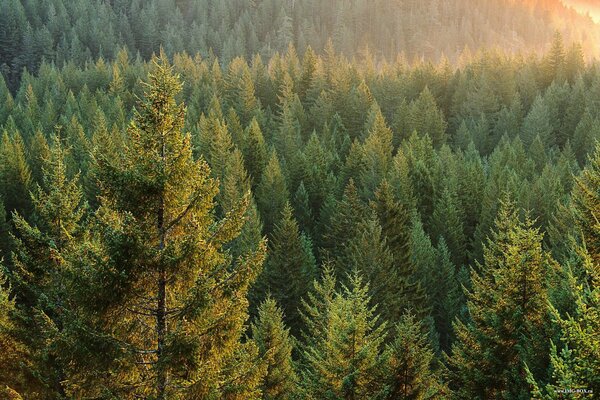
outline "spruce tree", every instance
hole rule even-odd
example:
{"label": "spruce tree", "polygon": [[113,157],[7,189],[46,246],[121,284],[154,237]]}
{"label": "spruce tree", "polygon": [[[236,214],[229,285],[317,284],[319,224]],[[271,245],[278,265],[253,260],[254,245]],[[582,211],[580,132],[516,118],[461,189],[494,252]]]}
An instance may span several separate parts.
{"label": "spruce tree", "polygon": [[345,263],[344,256],[346,253],[346,249],[352,239],[356,238],[360,231],[361,223],[365,220],[365,216],[368,215],[368,208],[360,198],[356,187],[353,180],[350,180],[345,189],[341,200],[336,202],[332,214],[329,218],[328,225],[323,234],[323,258],[333,260],[335,266],[337,275],[343,277],[350,271]]}
{"label": "spruce tree", "polygon": [[382,180],[387,174],[391,166],[393,154],[393,143],[392,145],[393,136],[392,132],[387,126],[384,118],[379,107],[376,107],[372,125],[368,131],[368,135],[363,146],[363,161],[364,165],[360,172],[361,185],[362,193],[364,197],[370,198]]}
{"label": "spruce tree", "polygon": [[20,214],[15,213],[13,219],[15,230],[15,248],[12,259],[14,265],[9,274],[10,279],[19,300],[22,334],[21,340],[36,351],[32,354],[31,374],[37,376],[48,385],[49,396],[58,398],[67,394],[71,376],[68,369],[66,360],[58,349],[63,341],[64,328],[71,313],[76,306],[70,296],[70,292],[73,270],[69,260],[85,237],[84,216],[86,209],[81,188],[78,183],[78,176],[70,178],[67,174],[67,166],[65,162],[65,152],[57,137],[55,142],[42,166],[43,181],[32,194],[33,213],[28,219],[34,221],[30,223]]}
{"label": "spruce tree", "polygon": [[546,85],[550,85],[555,80],[565,78],[565,57],[566,57],[563,38],[561,32],[556,31],[550,48],[544,58],[543,62],[544,82]]}
{"label": "spruce tree", "polygon": [[453,261],[455,265],[462,266],[466,261],[466,238],[464,233],[463,222],[465,218],[462,214],[462,210],[459,204],[459,200],[457,195],[451,188],[445,188],[441,195],[437,200],[434,209],[431,226],[432,236],[438,238],[443,237],[449,249]]}
{"label": "spruce tree", "polygon": [[262,132],[256,119],[253,118],[245,132],[244,141],[242,148],[242,152],[244,156],[244,161],[247,172],[248,171],[254,187],[259,183],[268,160],[267,150]]}
{"label": "spruce tree", "polygon": [[31,203],[29,195],[29,190],[31,190],[31,171],[25,156],[25,145],[21,136],[18,132],[12,135],[5,131],[0,142],[0,194],[3,200],[6,212],[10,214],[15,210],[22,215],[29,215],[31,211]]}
{"label": "spruce tree", "polygon": [[544,374],[548,364],[547,354],[548,346],[545,340],[549,332],[547,307],[548,297],[547,284],[554,262],[542,248],[542,235],[533,227],[530,220],[520,221],[512,203],[504,200],[495,224],[495,229],[484,248],[484,263],[471,273],[472,289],[467,293],[468,321],[456,321],[454,326],[457,340],[452,347],[452,354],[449,359],[456,398],[486,399],[507,398],[522,399],[529,398],[529,388],[526,378],[526,369],[530,369],[537,379]]}
{"label": "spruce tree", "polygon": [[545,385],[541,384],[540,379],[536,380],[532,373],[528,371],[529,381],[532,385],[532,396],[537,399],[562,399],[564,390],[573,390],[569,397],[579,399],[593,399],[600,389],[600,378],[598,374],[600,367],[600,314],[600,270],[585,250],[581,247],[578,251],[585,273],[584,282],[578,282],[571,276],[573,294],[575,299],[575,312],[571,315],[562,315],[553,305],[549,306],[553,319],[560,332],[560,343],[551,343],[550,354],[550,369],[552,377],[551,381]]}
{"label": "spruce tree", "polygon": [[4,273],[0,273],[0,362],[2,366],[2,374],[0,374],[0,397],[11,400],[22,400],[24,396],[34,399],[41,398],[48,395],[50,393],[43,390],[43,384],[31,373],[32,367],[30,350],[23,342],[18,339],[19,331],[15,318],[17,310],[14,297],[12,295],[10,287],[7,283]]}
{"label": "spruce tree", "polygon": [[595,151],[590,160],[588,165],[577,180],[573,192],[572,197],[575,219],[584,241],[587,249],[593,261],[594,265],[600,265],[600,227],[598,223],[598,219],[600,214],[600,145],[597,145]]}
{"label": "spruce tree", "polygon": [[264,232],[268,234],[272,232],[275,224],[279,219],[289,199],[289,194],[286,181],[276,152],[273,150],[267,165],[264,170],[256,189],[256,196],[257,204],[264,227]]}
{"label": "spruce tree", "polygon": [[185,396],[205,398],[254,393],[258,379],[248,372],[255,369],[249,357],[257,351],[252,345],[241,345],[240,339],[247,316],[246,291],[258,272],[264,256],[264,243],[256,251],[239,256],[234,264],[223,247],[240,234],[248,204],[247,196],[226,213],[223,219],[216,221],[211,211],[218,192],[217,182],[210,178],[210,169],[203,160],[193,161],[190,137],[182,132],[186,108],[174,99],[182,86],[163,55],[159,59],[154,59],[143,99],[127,132],[128,138],[123,154],[116,159],[98,149],[95,155],[97,174],[102,193],[95,238],[100,256],[96,258],[93,276],[105,275],[102,282],[92,281],[88,283],[95,291],[89,294],[96,304],[95,313],[88,316],[105,345],[114,355],[103,364],[92,366],[96,373],[87,376],[80,382],[81,392],[96,396],[103,391],[162,399]]}
{"label": "spruce tree", "polygon": [[10,233],[11,228],[9,222],[8,224],[7,215],[3,203],[0,198],[0,263],[4,262],[5,264],[10,261],[10,254],[12,250],[12,239]]}
{"label": "spruce tree", "polygon": [[320,312],[320,318],[314,322],[323,327],[322,336],[312,338],[312,345],[306,348],[303,353],[306,367],[303,372],[301,385],[308,398],[331,399],[343,399],[348,400],[366,398],[376,398],[382,394],[383,390],[380,373],[382,366],[381,348],[385,337],[386,322],[380,323],[368,295],[368,285],[364,283],[356,270],[348,279],[349,283],[329,301],[325,301],[324,305],[328,307]]}
{"label": "spruce tree", "polygon": [[443,382],[439,373],[434,370],[436,361],[433,350],[427,338],[423,333],[424,328],[421,322],[408,313],[397,323],[393,332],[394,336],[393,341],[385,347],[385,364],[383,368],[383,378],[386,389],[382,398],[392,400],[425,399],[442,399],[447,398],[449,391]]}
{"label": "spruce tree", "polygon": [[316,271],[315,260],[312,251],[312,244],[309,238],[299,230],[298,224],[294,218],[291,206],[287,202],[279,220],[275,227],[269,242],[269,253],[261,281],[264,279],[264,289],[272,294],[274,298],[283,307],[286,324],[294,334],[298,333],[301,326],[299,311],[302,297],[308,292],[310,283],[314,280]]}
{"label": "spruce tree", "polygon": [[296,388],[297,375],[292,357],[292,352],[294,347],[293,338],[283,322],[283,313],[273,298],[267,298],[260,306],[258,310],[258,319],[251,327],[253,341],[257,344],[260,356],[266,365],[266,373],[261,384],[262,399],[269,400],[283,400],[292,398]]}
{"label": "spruce tree", "polygon": [[302,331],[302,351],[303,355],[310,348],[316,346],[318,342],[325,334],[328,322],[328,314],[336,294],[336,289],[337,281],[331,261],[326,261],[322,266],[322,271],[321,276],[313,281],[311,290],[307,294],[302,300],[302,306],[300,312],[304,327]]}
{"label": "spruce tree", "polygon": [[425,87],[417,99],[411,104],[409,114],[410,128],[410,132],[416,131],[419,136],[428,136],[432,141],[434,147],[438,148],[446,143],[446,123],[442,112],[438,107],[436,101],[428,87]]}

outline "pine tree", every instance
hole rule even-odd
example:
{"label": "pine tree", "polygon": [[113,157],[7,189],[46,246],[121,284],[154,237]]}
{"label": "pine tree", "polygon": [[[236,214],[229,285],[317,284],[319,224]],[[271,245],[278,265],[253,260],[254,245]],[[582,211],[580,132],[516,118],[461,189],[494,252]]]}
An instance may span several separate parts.
{"label": "pine tree", "polygon": [[10,233],[11,228],[8,222],[6,212],[3,203],[0,198],[0,263],[6,263],[10,260],[10,256],[12,249],[12,239]]}
{"label": "pine tree", "polygon": [[440,375],[434,371],[435,357],[431,346],[423,332],[424,328],[421,323],[411,315],[404,315],[396,325],[394,331],[394,340],[386,346],[385,355],[386,363],[383,369],[383,377],[386,388],[383,398],[392,400],[417,399],[440,399],[447,398],[448,390],[442,382]]}
{"label": "pine tree", "polygon": [[50,396],[66,396],[69,374],[65,360],[57,349],[62,343],[66,319],[75,307],[68,291],[72,273],[69,258],[75,252],[85,235],[83,222],[86,206],[83,200],[83,194],[78,182],[78,176],[68,178],[65,157],[66,152],[56,137],[55,142],[42,166],[43,181],[31,195],[34,213],[28,217],[36,223],[29,223],[21,214],[15,213],[13,219],[15,230],[15,248],[12,259],[14,265],[9,276],[20,302],[23,328],[22,339],[30,348],[35,349],[31,373],[48,384]]}
{"label": "pine tree", "polygon": [[21,395],[34,399],[50,393],[43,391],[43,387],[36,377],[31,374],[31,362],[30,351],[24,343],[17,339],[19,329],[14,318],[17,311],[14,298],[8,285],[4,273],[0,273],[0,362],[3,367],[0,377],[0,397],[10,400],[22,400]]}
{"label": "pine tree", "polygon": [[524,120],[521,134],[521,138],[526,148],[530,147],[536,137],[538,135],[540,139],[549,149],[552,145],[552,127],[550,124],[550,112],[546,103],[542,97],[538,96],[535,100],[529,112]]}
{"label": "pine tree", "polygon": [[264,233],[272,233],[275,224],[279,219],[289,198],[289,194],[287,188],[287,184],[280,165],[277,153],[273,150],[267,165],[256,188],[256,196],[257,204],[264,227]]}
{"label": "pine tree", "polygon": [[243,164],[243,156],[239,150],[235,149],[230,156],[225,167],[225,176],[223,179],[222,190],[217,197],[219,205],[222,210],[230,210],[234,209],[236,205],[243,201],[245,197],[249,196],[249,204],[244,216],[245,222],[239,236],[227,245],[234,259],[247,253],[254,251],[259,247],[262,240],[262,224],[259,217],[256,203],[251,194],[250,180]]}
{"label": "pine tree", "polygon": [[321,276],[313,281],[311,289],[302,300],[302,307],[300,311],[304,327],[302,331],[302,353],[309,352],[311,347],[315,347],[319,341],[325,335],[328,324],[328,314],[336,294],[336,290],[337,280],[334,273],[334,268],[330,261],[323,262]]}
{"label": "pine tree", "polygon": [[[98,250],[102,256],[96,259],[93,275],[105,275],[101,282],[92,281],[88,283],[95,290],[88,296],[96,305],[94,314],[88,316],[112,356],[101,365],[91,365],[97,373],[80,377],[81,393],[99,394],[104,390],[159,399],[186,396],[201,398],[226,396],[235,397],[245,385],[244,393],[252,393],[259,379],[246,372],[254,369],[248,357],[257,352],[251,345],[241,345],[240,339],[247,316],[246,291],[257,274],[264,257],[264,243],[254,252],[241,255],[234,264],[222,247],[240,234],[248,204],[247,197],[226,213],[225,218],[216,222],[211,211],[218,188],[203,160],[193,161],[189,135],[181,133],[186,108],[174,100],[182,85],[163,55],[155,59],[145,87],[144,98],[127,133],[128,140],[122,155],[116,160],[99,151],[95,156],[102,195],[100,208],[97,213]],[[134,387],[127,385],[132,379],[142,384]],[[244,385],[236,380],[248,378]],[[93,364],[98,358],[88,360]]]}
{"label": "pine tree", "polygon": [[308,398],[330,399],[346,399],[377,398],[383,391],[380,373],[382,364],[381,349],[385,336],[386,323],[380,323],[374,309],[369,305],[368,286],[364,283],[356,270],[349,278],[349,286],[345,287],[330,300],[325,299],[324,305],[328,307],[320,312],[316,317],[322,317],[313,322],[323,329],[322,336],[312,337],[312,345],[307,347],[303,352],[306,368],[303,372],[301,383],[303,390]]}
{"label": "pine tree", "polygon": [[315,220],[311,207],[308,193],[307,192],[303,181],[301,181],[299,186],[294,195],[293,202],[293,208],[295,212],[295,217],[299,224],[310,237],[314,236]]}
{"label": "pine tree", "polygon": [[302,297],[308,292],[310,283],[314,280],[316,268],[310,239],[304,233],[300,232],[297,222],[294,218],[291,206],[287,203],[284,208],[279,221],[275,226],[269,244],[269,253],[264,271],[265,286],[265,290],[271,293],[276,301],[281,304],[284,311],[286,324],[295,335],[299,331],[301,324],[299,312]]}
{"label": "pine tree", "polygon": [[31,211],[31,205],[30,198],[28,193],[31,188],[31,172],[25,156],[25,146],[22,138],[19,133],[15,133],[12,137],[5,131],[0,143],[0,194],[3,200],[6,211],[9,214],[16,211],[22,215],[29,215]]}
{"label": "pine tree", "polygon": [[252,119],[244,135],[244,142],[242,148],[246,170],[247,170],[253,183],[253,187],[256,187],[263,173],[267,163],[267,150],[261,129],[256,119]]}
{"label": "pine tree", "polygon": [[383,317],[386,321],[395,322],[404,311],[411,306],[410,299],[405,299],[403,291],[403,282],[396,265],[392,254],[382,233],[381,227],[376,219],[372,218],[361,224],[358,236],[350,241],[342,260],[338,260],[338,263],[346,263],[350,270],[358,270],[370,283],[370,294],[374,303],[378,305]]}
{"label": "pine tree", "polygon": [[335,203],[334,209],[328,221],[328,225],[323,234],[323,248],[324,258],[334,261],[336,272],[339,276],[345,276],[349,271],[344,259],[346,249],[352,239],[356,238],[360,231],[361,224],[368,213],[368,208],[360,198],[353,180],[350,180],[345,189],[341,200]]}
{"label": "pine tree", "polygon": [[447,245],[455,265],[462,266],[466,261],[466,239],[463,227],[464,216],[462,215],[462,210],[459,205],[459,200],[457,194],[452,192],[450,188],[445,188],[440,197],[437,199],[432,217],[431,229],[433,236],[438,238],[443,237]]}
{"label": "pine tree", "polygon": [[[593,398],[600,388],[600,379],[597,372],[600,368],[600,315],[600,270],[585,250],[581,248],[578,251],[585,274],[585,282],[575,282],[571,285],[575,299],[575,311],[573,315],[563,316],[553,305],[549,306],[553,319],[560,332],[560,348],[556,343],[551,343],[550,356],[550,369],[553,373],[551,382],[542,387],[528,370],[529,381],[532,385],[532,396],[537,399],[558,399],[563,398],[562,392],[566,389],[581,391],[568,395],[573,398],[582,399]],[[570,281],[576,280],[572,275]]]}
{"label": "pine tree", "polygon": [[526,379],[526,366],[538,378],[545,373],[548,361],[546,356],[549,347],[544,339],[548,337],[548,315],[547,311],[548,293],[547,284],[554,263],[542,247],[542,235],[533,227],[530,220],[520,221],[512,203],[504,201],[496,221],[495,230],[484,248],[484,264],[478,266],[479,272],[472,271],[472,290],[467,294],[469,321],[457,321],[454,326],[457,338],[449,358],[456,398],[486,399],[491,398],[529,398],[529,388]]}
{"label": "pine tree", "polygon": [[410,221],[408,212],[405,208],[394,196],[391,185],[385,180],[380,184],[375,193],[374,199],[370,203],[370,207],[374,211],[381,226],[383,235],[394,259],[394,263],[399,266],[408,266],[411,261],[410,238]]}
{"label": "pine tree", "polygon": [[558,31],[556,31],[550,48],[543,60],[544,82],[546,85],[550,85],[554,80],[563,79],[565,78],[565,60],[566,56],[562,34]]}
{"label": "pine tree", "polygon": [[439,108],[430,90],[426,87],[416,100],[411,104],[409,114],[410,128],[410,132],[416,131],[419,136],[429,136],[436,148],[440,147],[446,143],[446,123],[443,114]]}
{"label": "pine tree", "polygon": [[432,304],[432,314],[439,339],[441,351],[450,351],[450,345],[454,338],[454,334],[452,324],[455,319],[459,315],[462,308],[464,300],[462,295],[459,275],[455,266],[452,262],[450,252],[443,238],[440,238],[435,252],[437,257],[434,268],[430,268],[427,272],[427,277],[426,281],[430,284],[428,294]]}
{"label": "pine tree", "polygon": [[253,341],[257,344],[260,356],[266,365],[267,371],[261,386],[263,400],[283,400],[292,398],[296,387],[297,376],[292,358],[293,344],[293,339],[283,321],[283,313],[273,298],[267,298],[260,306],[258,312],[258,319],[251,327]]}
{"label": "pine tree", "polygon": [[575,128],[572,144],[574,151],[580,166],[583,167],[586,163],[590,151],[594,149],[596,141],[600,140],[600,121],[592,116],[592,114],[588,108]]}
{"label": "pine tree", "polygon": [[377,187],[387,174],[391,166],[393,154],[393,146],[392,142],[393,138],[392,132],[387,126],[384,118],[378,106],[376,108],[372,125],[368,131],[368,135],[363,146],[363,158],[364,166],[360,172],[361,186],[362,191],[365,197],[371,197]]}
{"label": "pine tree", "polygon": [[598,223],[598,217],[600,214],[600,145],[597,145],[595,151],[582,175],[578,178],[572,195],[572,201],[574,209],[575,219],[583,237],[586,246],[594,265],[600,265],[600,226]]}

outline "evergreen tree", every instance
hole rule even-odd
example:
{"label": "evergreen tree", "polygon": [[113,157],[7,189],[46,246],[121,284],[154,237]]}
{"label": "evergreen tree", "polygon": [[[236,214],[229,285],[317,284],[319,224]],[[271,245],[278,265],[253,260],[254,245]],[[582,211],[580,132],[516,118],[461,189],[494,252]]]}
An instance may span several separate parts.
{"label": "evergreen tree", "polygon": [[385,337],[385,323],[380,323],[374,309],[369,304],[368,285],[364,284],[359,274],[355,272],[348,278],[349,285],[324,304],[329,307],[321,312],[323,320],[312,321],[316,323],[323,322],[322,336],[314,337],[313,345],[304,350],[303,355],[306,364],[301,383],[307,397],[325,399],[344,399],[377,398],[383,391],[380,373],[382,365],[381,347]]}
{"label": "evergreen tree", "polygon": [[589,253],[594,265],[600,265],[600,227],[598,223],[598,215],[600,215],[600,145],[597,145],[594,153],[590,160],[588,166],[577,180],[572,196],[575,219]]}
{"label": "evergreen tree", "polygon": [[449,392],[443,383],[440,375],[433,370],[435,362],[434,352],[426,337],[423,333],[424,328],[421,323],[411,315],[404,315],[395,328],[393,342],[387,345],[385,352],[386,362],[383,375],[386,388],[383,398],[392,400],[413,399],[442,399],[447,397]]}
{"label": "evergreen tree", "polygon": [[440,147],[446,143],[446,123],[443,114],[439,109],[433,96],[430,90],[426,87],[416,100],[411,104],[409,114],[410,128],[411,132],[416,131],[419,136],[429,136],[436,148]]}
{"label": "evergreen tree", "polygon": [[547,85],[551,84],[554,80],[565,78],[565,57],[566,57],[563,38],[561,32],[556,31],[549,51],[548,52],[545,57],[543,65],[544,75],[544,83]]}
{"label": "evergreen tree", "polygon": [[7,284],[7,280],[2,272],[0,275],[0,363],[2,363],[3,371],[0,375],[0,397],[12,400],[23,400],[22,394],[28,398],[40,398],[48,393],[43,390],[43,385],[30,373],[31,367],[30,351],[25,344],[17,339],[19,329],[14,319],[16,311],[15,301],[12,297],[10,288]]}
{"label": "evergreen tree", "polygon": [[264,227],[264,233],[272,233],[275,224],[279,219],[289,198],[289,194],[287,188],[287,184],[280,165],[277,153],[273,150],[267,165],[256,188],[256,194],[257,204]]}
{"label": "evergreen tree", "polygon": [[325,259],[329,258],[334,262],[337,274],[342,276],[349,272],[348,267],[345,263],[344,255],[346,254],[346,249],[352,239],[356,238],[360,232],[361,224],[364,220],[368,212],[368,208],[359,197],[357,190],[352,179],[346,187],[343,194],[342,199],[335,204],[333,212],[328,222],[328,225],[323,235],[323,251]]}
{"label": "evergreen tree", "polygon": [[[269,245],[269,253],[264,271],[264,278],[266,282],[266,291],[270,292],[278,303],[283,306],[286,324],[290,327],[293,333],[299,332],[301,323],[299,312],[302,297],[308,292],[310,283],[313,281],[316,269],[314,257],[312,251],[312,244],[309,238],[299,230],[297,222],[294,218],[291,206],[287,203],[284,208],[280,220],[275,226]],[[282,279],[285,275],[286,279]]]}
{"label": "evergreen tree", "polygon": [[259,217],[255,200],[251,195],[250,180],[244,168],[242,155],[240,151],[235,149],[232,153],[227,161],[221,192],[218,197],[220,207],[224,210],[231,210],[235,208],[235,205],[243,201],[245,197],[249,196],[249,204],[244,216],[245,222],[239,236],[232,241],[228,246],[234,259],[247,253],[254,251],[259,247],[262,240],[262,224]]}
{"label": "evergreen tree", "polygon": [[574,151],[580,166],[583,167],[586,163],[588,157],[588,153],[595,147],[595,143],[600,139],[600,121],[594,118],[588,108],[575,128],[572,144]]}
{"label": "evergreen tree", "polygon": [[455,265],[462,266],[466,261],[466,238],[464,234],[463,223],[465,218],[461,213],[461,209],[458,203],[458,196],[446,188],[436,202],[432,218],[432,234],[436,237],[443,237],[447,245]]}
{"label": "evergreen tree", "polygon": [[263,400],[283,400],[292,398],[295,391],[297,378],[294,364],[292,360],[293,339],[283,321],[283,313],[273,298],[267,298],[260,306],[258,312],[258,320],[251,326],[252,338],[259,348],[259,353],[266,365],[267,371],[261,386]]}
{"label": "evergreen tree", "polygon": [[3,203],[0,198],[0,263],[4,262],[6,265],[10,260],[10,256],[12,248],[12,239],[10,235],[10,230],[11,228],[8,222],[6,212]]}
{"label": "evergreen tree", "polygon": [[505,201],[497,217],[495,230],[484,248],[484,264],[477,266],[480,272],[472,271],[472,290],[467,294],[469,321],[457,321],[454,326],[457,338],[449,358],[456,398],[488,399],[493,398],[529,399],[529,388],[526,379],[526,367],[530,369],[537,379],[544,374],[548,363],[546,355],[548,348],[544,338],[548,337],[548,315],[547,311],[548,293],[547,284],[554,263],[541,246],[542,237],[529,220],[520,221],[512,203]]}
{"label": "evergreen tree", "polygon": [[550,112],[544,100],[540,95],[535,100],[529,112],[524,120],[521,134],[521,138],[526,148],[529,148],[538,135],[542,143],[549,149],[552,145],[552,128],[550,124]]}
{"label": "evergreen tree", "polygon": [[31,203],[29,195],[29,191],[31,188],[31,172],[26,160],[24,143],[22,138],[19,133],[15,133],[12,137],[5,131],[0,144],[0,166],[1,196],[3,200],[6,212],[10,214],[15,210],[22,215],[29,215],[31,211]]}
{"label": "evergreen tree", "polygon": [[[107,274],[103,282],[89,282],[95,290],[91,295],[97,305],[93,314],[88,316],[114,355],[107,364],[91,366],[97,372],[80,381],[81,391],[97,395],[104,390],[161,399],[184,395],[195,397],[230,396],[234,393],[253,393],[258,379],[250,379],[249,371],[254,369],[248,357],[257,351],[239,341],[247,315],[245,295],[264,258],[264,244],[254,252],[241,255],[234,264],[222,247],[240,234],[248,204],[247,196],[220,221],[214,221],[211,211],[218,188],[205,162],[192,160],[190,137],[181,132],[186,108],[174,100],[182,85],[162,54],[160,59],[154,60],[143,100],[128,131],[128,142],[121,157],[115,160],[100,151],[95,156],[102,195],[100,208],[97,213],[98,250],[103,254],[94,266],[96,275]],[[133,387],[128,384],[132,380],[142,383]],[[248,378],[244,384],[235,380]],[[112,289],[103,288],[109,281]]]}
{"label": "evergreen tree", "polygon": [[600,338],[598,334],[600,328],[600,271],[585,250],[579,249],[585,273],[585,282],[572,284],[575,298],[575,314],[563,316],[555,307],[550,306],[553,319],[560,331],[560,349],[555,343],[551,343],[550,356],[550,368],[552,372],[552,381],[542,389],[529,370],[528,377],[533,387],[532,394],[534,398],[545,399],[562,399],[564,390],[574,390],[573,394],[568,394],[573,398],[582,399],[593,398],[600,388],[600,379],[597,372],[600,368]]}
{"label": "evergreen tree", "polygon": [[373,122],[368,135],[363,146],[363,159],[364,165],[360,173],[362,190],[365,197],[371,197],[375,190],[382,180],[387,174],[391,166],[393,154],[393,143],[392,145],[393,136],[391,131],[387,126],[384,118],[379,107],[377,107],[374,116]]}
{"label": "evergreen tree", "polygon": [[322,267],[322,273],[320,278],[313,281],[312,290],[308,292],[306,297],[302,299],[302,307],[300,312],[304,325],[302,332],[302,353],[310,352],[310,348],[316,346],[319,341],[325,335],[328,324],[328,314],[336,294],[336,288],[337,282],[331,262],[325,262]]}
{"label": "evergreen tree", "polygon": [[264,139],[259,125],[256,119],[253,119],[246,130],[244,137],[244,142],[242,148],[246,170],[247,170],[253,183],[253,187],[256,187],[260,180],[267,164],[267,151]]}
{"label": "evergreen tree", "polygon": [[35,223],[30,223],[20,214],[15,213],[13,219],[16,233],[15,238],[15,248],[12,259],[14,266],[9,275],[21,305],[22,341],[37,351],[32,356],[31,373],[39,378],[48,385],[48,396],[53,398],[67,395],[68,382],[70,377],[66,361],[57,349],[64,341],[61,335],[69,335],[63,331],[67,317],[76,306],[69,294],[71,275],[69,259],[85,237],[83,220],[86,209],[82,191],[78,184],[78,177],[68,178],[65,160],[65,152],[60,143],[57,137],[48,157],[44,159],[42,169],[43,181],[31,195],[34,212],[30,217]]}

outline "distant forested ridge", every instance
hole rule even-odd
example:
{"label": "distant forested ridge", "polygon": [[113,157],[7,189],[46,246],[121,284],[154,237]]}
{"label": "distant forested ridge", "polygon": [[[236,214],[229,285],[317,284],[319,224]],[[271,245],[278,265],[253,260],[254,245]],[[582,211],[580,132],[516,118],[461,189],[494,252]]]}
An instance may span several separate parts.
{"label": "distant forested ridge", "polygon": [[[485,50],[455,66],[447,62],[378,61],[372,56],[351,62],[329,44],[320,56],[310,48],[300,53],[291,45],[271,57],[233,58],[222,63],[213,55],[164,54],[144,62],[154,46],[141,57],[103,44],[94,50],[115,52],[93,62],[41,63],[36,74],[25,72],[13,92],[0,77],[0,250],[3,261],[0,310],[0,395],[13,399],[115,398],[196,399],[555,399],[562,388],[588,389],[577,398],[593,398],[599,391],[600,234],[600,67],[586,60],[581,44],[565,44],[561,34],[555,32],[548,51],[536,57]],[[93,4],[106,11],[93,37],[110,32],[112,10],[125,10],[121,3],[68,2],[69,6]],[[244,2],[245,7],[266,7],[266,2]],[[155,10],[161,19],[177,8]],[[136,25],[124,17],[123,26]]]}
{"label": "distant forested ridge", "polygon": [[508,51],[540,51],[546,49],[555,31],[559,30],[567,40],[580,42],[588,56],[597,56],[600,30],[590,19],[566,8],[560,0],[453,0],[449,1],[423,0],[163,0],[134,1],[126,0],[0,0],[0,69],[10,88],[16,88],[22,69],[35,73],[43,59],[61,66],[68,62],[80,66],[87,61],[99,59],[114,60],[120,48],[127,48],[132,56],[138,54],[146,60],[162,46],[168,55],[184,51],[192,55],[198,53],[205,57],[212,53],[227,63],[237,56],[251,57],[257,53],[268,59],[277,52],[284,52],[291,42],[301,54],[310,46],[320,54],[330,38],[334,48],[348,57],[373,55],[393,60],[401,53],[409,60],[422,57],[436,61],[443,55],[455,61],[461,54],[492,46]]}

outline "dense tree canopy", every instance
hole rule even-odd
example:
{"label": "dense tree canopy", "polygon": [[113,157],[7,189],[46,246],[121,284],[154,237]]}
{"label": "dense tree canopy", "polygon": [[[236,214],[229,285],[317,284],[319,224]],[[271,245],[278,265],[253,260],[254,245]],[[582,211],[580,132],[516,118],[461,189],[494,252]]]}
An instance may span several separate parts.
{"label": "dense tree canopy", "polygon": [[[23,57],[11,44],[21,23],[30,43],[24,49],[52,48],[17,79],[12,61],[0,82],[0,363],[0,396],[17,399],[114,398],[183,399],[504,399],[557,398],[559,388],[586,389],[577,398],[593,398],[598,389],[598,295],[600,167],[600,67],[585,60],[582,48],[533,23],[549,17],[534,10],[513,26],[538,32],[535,40],[550,39],[547,53],[526,55],[490,50],[462,56],[459,63],[383,59],[401,49],[412,55],[426,52],[420,32],[389,36],[393,18],[421,16],[419,9],[444,10],[450,2],[390,2],[390,12],[357,12],[371,3],[355,1],[347,10],[341,2],[277,1],[225,2],[59,2],[24,2],[1,0],[13,14],[0,28],[2,60]],[[344,40],[356,34],[356,28],[367,42],[393,37],[408,41],[351,60]],[[493,0],[464,13],[465,32],[474,13],[497,11]],[[69,8],[83,14],[89,6],[101,22],[79,19]],[[441,37],[429,32],[436,53],[446,52]],[[212,17],[204,24],[204,9],[224,22],[216,29]],[[510,1],[500,21],[521,5]],[[256,15],[270,23],[250,26]],[[330,11],[312,15],[310,5]],[[188,28],[203,34],[177,35]],[[317,22],[315,15],[336,16]]]}

